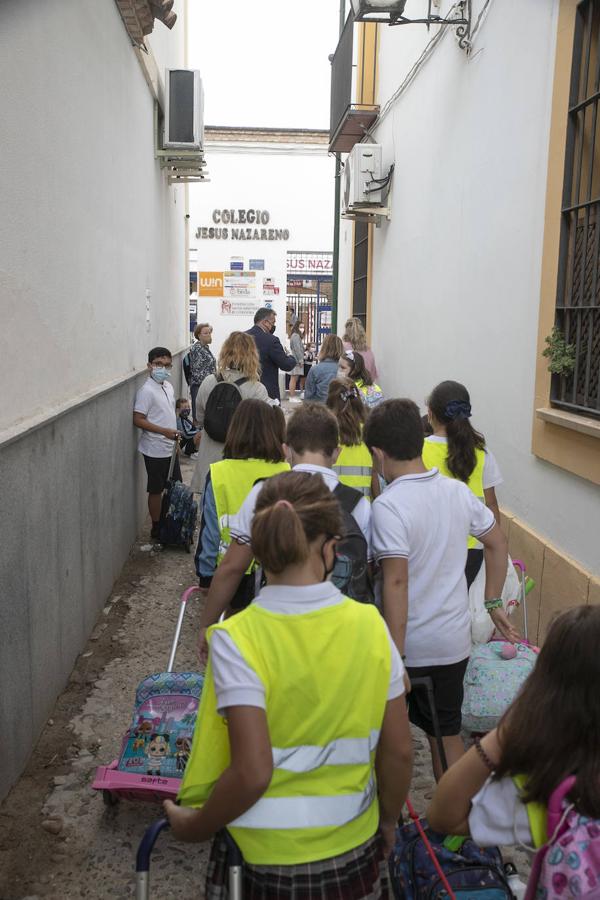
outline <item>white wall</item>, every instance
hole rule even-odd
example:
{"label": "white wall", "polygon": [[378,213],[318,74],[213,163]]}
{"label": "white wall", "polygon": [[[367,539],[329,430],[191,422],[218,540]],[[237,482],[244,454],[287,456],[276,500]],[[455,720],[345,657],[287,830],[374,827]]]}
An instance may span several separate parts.
{"label": "white wall", "polygon": [[[197,250],[191,253],[200,271],[228,271],[232,255],[243,257],[247,271],[250,259],[265,259],[265,271],[256,273],[259,287],[254,304],[257,308],[270,298],[262,295],[262,277],[273,277],[281,290],[273,305],[279,317],[278,336],[285,341],[286,253],[293,250],[331,251],[333,241],[334,181],[334,162],[323,146],[317,150],[292,145],[287,153],[274,152],[263,147],[230,150],[208,144],[206,154],[211,181],[207,185],[190,185],[190,247]],[[290,238],[286,241],[244,241],[195,239],[198,226],[213,226],[212,209],[267,209],[270,214],[269,228],[290,230]],[[232,330],[246,330],[252,326],[252,316],[220,315],[221,299],[209,297],[198,300],[198,321],[208,321],[214,326],[213,350],[216,355],[224,339]]]}
{"label": "white wall", "polygon": [[[550,112],[558,3],[535,0],[494,0],[468,59],[449,32],[374,135],[384,145],[384,164],[396,163],[392,194],[392,220],[374,232],[372,338],[384,388],[388,396],[407,395],[421,403],[434,385],[445,378],[464,382],[471,392],[475,426],[484,432],[499,461],[506,482],[499,491],[501,503],[592,571],[599,573],[600,488],[535,458],[530,451]],[[420,26],[381,28],[379,104],[383,105],[403,80],[428,38]],[[415,13],[416,2],[409,3],[407,14]],[[473,3],[476,17],[483,3]],[[350,265],[347,252],[342,265]]]}
{"label": "white wall", "polygon": [[[0,156],[0,296],[4,373],[3,401],[0,407],[0,430],[27,426],[107,383],[118,382],[145,364],[148,348],[159,343],[175,351],[185,345],[187,330],[185,305],[184,187],[169,188],[154,158],[153,101],[114,0],[61,0],[60,4],[21,0],[18,4],[0,3],[0,91],[2,110],[2,152]],[[171,33],[156,22],[159,63],[183,61],[183,18]],[[151,291],[150,329],[146,328],[146,288]]]}

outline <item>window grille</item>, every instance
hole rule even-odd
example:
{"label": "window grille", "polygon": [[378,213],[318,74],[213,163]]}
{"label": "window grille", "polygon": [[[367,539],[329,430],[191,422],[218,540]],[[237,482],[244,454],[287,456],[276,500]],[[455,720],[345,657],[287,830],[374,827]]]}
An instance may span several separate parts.
{"label": "window grille", "polygon": [[569,105],[562,210],[556,309],[556,324],[563,331],[566,341],[575,347],[575,367],[570,374],[553,375],[551,399],[554,406],[579,414],[600,417],[600,279],[599,275],[600,241],[600,121],[599,115],[600,87],[600,0],[583,0],[577,7]]}
{"label": "window grille", "polygon": [[366,330],[367,324],[367,295],[368,273],[368,253],[369,227],[368,223],[357,220],[354,229],[354,262],[353,285],[353,308],[352,315],[359,318]]}

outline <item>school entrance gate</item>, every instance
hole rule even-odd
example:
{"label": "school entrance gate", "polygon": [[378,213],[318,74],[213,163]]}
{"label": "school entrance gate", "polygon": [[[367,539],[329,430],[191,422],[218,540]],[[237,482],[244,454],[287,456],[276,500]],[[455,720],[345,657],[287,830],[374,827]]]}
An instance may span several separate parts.
{"label": "school entrance gate", "polygon": [[288,336],[295,321],[303,322],[305,326],[304,345],[315,344],[318,351],[325,335],[331,333],[332,313],[332,276],[333,254],[329,252],[291,251],[287,253],[287,304],[286,329]]}

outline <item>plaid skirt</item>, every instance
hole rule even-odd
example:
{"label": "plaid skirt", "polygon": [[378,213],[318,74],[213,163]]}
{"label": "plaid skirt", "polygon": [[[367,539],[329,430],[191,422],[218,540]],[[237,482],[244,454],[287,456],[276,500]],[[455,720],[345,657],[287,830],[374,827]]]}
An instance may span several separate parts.
{"label": "plaid skirt", "polygon": [[[343,854],[313,863],[283,866],[270,866],[243,864],[243,900],[388,900],[393,896],[389,878],[389,870],[380,835],[376,834],[373,838],[354,849]],[[223,839],[217,836],[213,842],[208,867],[205,900],[225,900],[229,897],[228,884],[227,849]]]}

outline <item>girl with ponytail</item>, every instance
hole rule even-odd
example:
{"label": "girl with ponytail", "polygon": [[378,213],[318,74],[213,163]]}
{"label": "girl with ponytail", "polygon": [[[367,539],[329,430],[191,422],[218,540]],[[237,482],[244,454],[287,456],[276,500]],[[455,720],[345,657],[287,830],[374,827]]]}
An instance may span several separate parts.
{"label": "girl with ponytail", "polygon": [[297,897],[309,884],[311,896],[328,896],[334,883],[337,895],[362,900],[391,897],[387,859],[394,842],[395,827],[410,782],[412,749],[405,702],[402,661],[382,617],[373,605],[358,603],[343,596],[327,577],[334,567],[336,542],[343,525],[339,503],[320,475],[294,471],[268,478],[258,494],[252,528],[252,546],[265,571],[267,583],[250,607],[209,629],[209,662],[190,756],[178,798],[181,806],[166,800],[165,809],[177,838],[197,842],[213,839],[205,893],[215,900],[227,897],[227,850],[222,831],[228,829],[243,854],[243,893],[269,900]]}
{"label": "girl with ponytail", "polygon": [[[423,461],[427,468],[438,468],[442,474],[462,481],[491,509],[500,527],[500,516],[495,489],[503,480],[496,459],[486,446],[484,436],[473,428],[470,422],[471,412],[470,396],[465,386],[455,381],[444,381],[437,385],[428,398],[428,418],[434,433],[425,439],[423,451]],[[483,558],[483,548],[474,538],[470,538],[466,568],[467,586],[471,585],[480,569]]]}
{"label": "girl with ponytail", "polygon": [[351,379],[338,377],[330,383],[327,399],[327,407],[332,410],[338,421],[340,436],[340,453],[333,467],[342,483],[359,491],[371,501],[380,493],[378,476],[373,467],[372,456],[363,440],[363,430],[368,412],[358,388]]}

